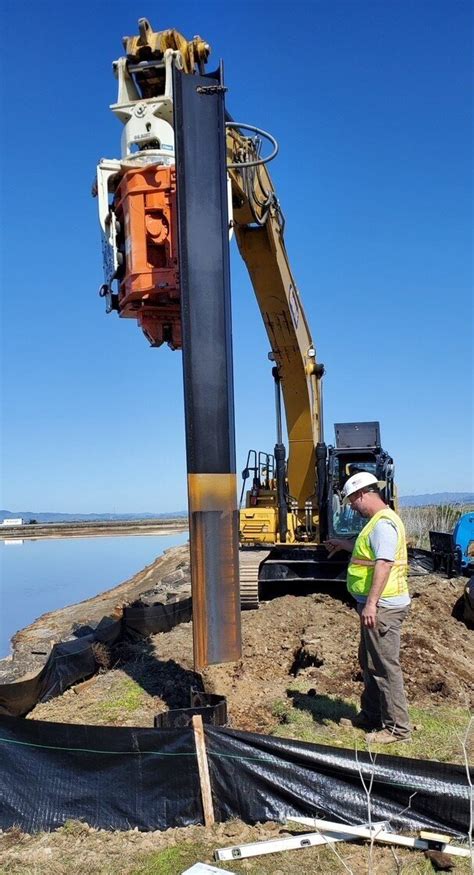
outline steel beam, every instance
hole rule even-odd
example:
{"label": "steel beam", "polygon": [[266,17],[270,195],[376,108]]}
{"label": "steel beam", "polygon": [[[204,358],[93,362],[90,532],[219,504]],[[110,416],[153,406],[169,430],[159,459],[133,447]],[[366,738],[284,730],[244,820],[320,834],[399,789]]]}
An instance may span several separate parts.
{"label": "steel beam", "polygon": [[241,655],[240,601],[239,592],[237,483],[236,479],[228,223],[224,93],[221,70],[205,76],[184,74],[175,68],[173,78],[174,123],[176,148],[179,259],[183,345],[183,361],[192,581],[194,660],[196,669],[215,663],[237,660]]}

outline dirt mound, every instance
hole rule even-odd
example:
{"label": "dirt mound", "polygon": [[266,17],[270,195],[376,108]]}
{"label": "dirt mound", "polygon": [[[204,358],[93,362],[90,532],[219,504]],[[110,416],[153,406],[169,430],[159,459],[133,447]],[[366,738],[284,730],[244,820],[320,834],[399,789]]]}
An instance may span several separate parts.
{"label": "dirt mound", "polygon": [[[200,676],[193,672],[192,627],[190,622],[144,641],[122,644],[111,656],[113,669],[47,703],[36,706],[30,717],[63,721],[139,725],[152,725],[152,714],[171,708],[189,706],[189,686],[204,686],[208,692],[221,693],[227,697],[231,725],[242,730],[268,732],[275,726],[275,703],[304,696],[341,700],[338,717],[352,713],[342,700],[357,701],[362,688],[357,656],[359,619],[356,612],[343,595],[335,598],[326,592],[306,596],[288,595],[261,604],[260,610],[242,614],[243,655],[238,662],[208,667]],[[474,657],[474,634],[453,616],[453,609],[462,595],[463,579],[449,581],[437,574],[411,580],[412,608],[403,630],[402,661],[409,703],[420,707],[443,705],[468,709],[474,704],[474,682],[472,672]],[[114,706],[114,684],[118,684],[115,697],[120,704]]]}

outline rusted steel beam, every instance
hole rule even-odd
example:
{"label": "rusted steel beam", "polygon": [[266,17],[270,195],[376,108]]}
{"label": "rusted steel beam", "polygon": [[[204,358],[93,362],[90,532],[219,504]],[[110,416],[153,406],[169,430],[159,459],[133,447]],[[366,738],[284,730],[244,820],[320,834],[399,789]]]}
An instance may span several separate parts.
{"label": "rusted steel beam", "polygon": [[197,669],[213,663],[237,660],[241,655],[237,498],[231,326],[230,280],[224,102],[221,70],[207,76],[185,75],[175,68],[173,84],[176,150],[178,225],[183,347],[183,361],[192,579],[194,662]]}
{"label": "rusted steel beam", "polygon": [[193,607],[193,638],[195,667],[199,668],[212,663],[236,660],[241,654],[240,602],[239,585],[238,546],[235,542],[238,523],[236,504],[236,474],[188,474],[190,522],[191,562]]}

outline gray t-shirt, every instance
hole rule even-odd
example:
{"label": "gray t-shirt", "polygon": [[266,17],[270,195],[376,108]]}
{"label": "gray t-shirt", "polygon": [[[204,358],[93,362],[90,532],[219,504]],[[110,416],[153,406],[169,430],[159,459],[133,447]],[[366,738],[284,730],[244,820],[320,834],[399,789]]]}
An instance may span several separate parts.
{"label": "gray t-shirt", "polygon": [[369,542],[371,547],[374,552],[376,559],[383,559],[389,561],[395,561],[398,538],[398,532],[396,526],[391,520],[382,518],[376,524],[369,536]]}
{"label": "gray t-shirt", "polygon": [[[382,518],[377,522],[369,536],[369,542],[376,559],[381,559],[389,561],[395,561],[398,538],[398,533],[395,525],[391,520]],[[401,595],[384,598],[379,598],[377,605],[387,608],[399,608],[409,605],[411,600],[409,594],[406,593]],[[366,603],[366,597],[357,595],[356,600],[361,603]]]}

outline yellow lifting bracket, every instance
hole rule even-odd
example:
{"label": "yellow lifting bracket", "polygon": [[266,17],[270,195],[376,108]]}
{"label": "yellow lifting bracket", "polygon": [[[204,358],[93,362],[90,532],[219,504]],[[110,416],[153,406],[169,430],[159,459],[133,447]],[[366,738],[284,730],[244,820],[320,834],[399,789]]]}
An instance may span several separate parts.
{"label": "yellow lifting bracket", "polygon": [[138,20],[139,36],[123,36],[123,44],[128,61],[139,62],[155,59],[163,55],[168,48],[181,53],[183,61],[183,68],[186,73],[193,73],[196,67],[201,74],[204,70],[204,65],[207,61],[211,50],[209,44],[198,35],[191,40],[187,40],[181,33],[174,29],[170,29],[162,31],[154,31],[146,17]]}

